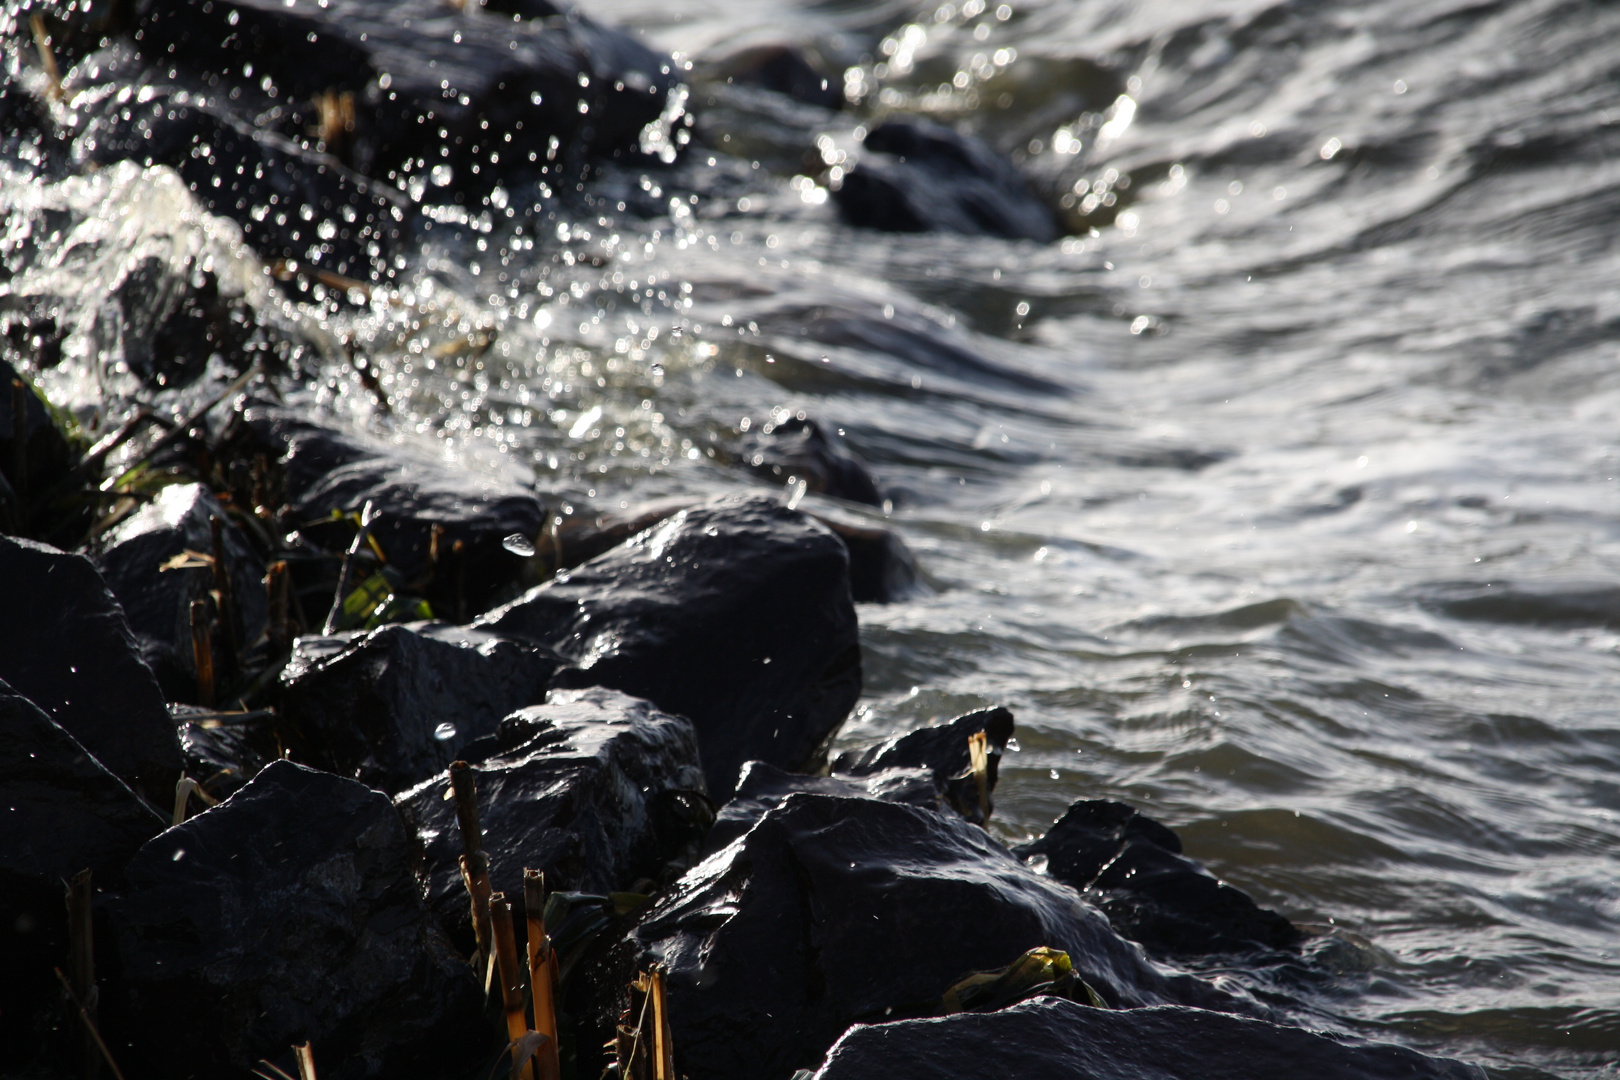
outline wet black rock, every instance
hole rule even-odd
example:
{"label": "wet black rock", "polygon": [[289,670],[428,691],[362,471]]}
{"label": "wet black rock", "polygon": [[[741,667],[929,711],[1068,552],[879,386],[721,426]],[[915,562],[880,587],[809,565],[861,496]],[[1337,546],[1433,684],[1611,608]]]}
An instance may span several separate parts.
{"label": "wet black rock", "polygon": [[[165,563],[188,552],[212,558],[211,518],[219,518],[236,622],[233,635],[244,653],[265,633],[268,610],[263,559],[210,492],[201,484],[176,484],[163,489],[154,501],[110,532],[95,559],[108,586],[123,609],[145,660],[169,701],[195,701],[197,676],[190,619],[190,603],[207,598],[215,583],[213,568],[192,557],[191,566],[163,569]],[[223,655],[231,634],[223,632],[216,644],[216,654]]]}
{"label": "wet black rock", "polygon": [[486,184],[514,168],[540,169],[558,155],[631,153],[637,150],[645,127],[659,118],[675,80],[670,62],[621,32],[604,28],[574,12],[558,17],[550,4],[447,5],[436,0],[347,0],[289,5],[281,0],[143,0],[139,4],[141,49],[158,64],[177,64],[196,75],[259,89],[265,80],[288,101],[307,102],[325,94],[347,102],[353,117],[351,160],[360,172],[406,184],[410,176],[450,190]]}
{"label": "wet black rock", "polygon": [[1034,196],[1013,165],[982,141],[926,120],[900,119],[885,122],[867,134],[859,162],[844,178],[834,197],[842,217],[852,225],[898,232],[939,231],[1049,242],[1059,234],[1051,212]]}
{"label": "wet black rock", "polygon": [[398,448],[328,429],[274,406],[260,404],[246,409],[244,416],[256,448],[281,467],[284,497],[303,532],[337,552],[346,548],[353,535],[353,525],[332,520],[332,512],[359,513],[368,501],[375,507],[371,531],[392,567],[407,579],[421,581],[435,613],[459,620],[515,594],[526,558],[503,547],[505,539],[516,534],[533,543],[546,525],[547,506],[538,495],[491,477],[412,456]]}
{"label": "wet black rock", "polygon": [[882,504],[882,498],[865,464],[840,439],[814,420],[792,418],[745,435],[739,440],[738,454],[754,474],[779,483],[802,480],[809,491],[876,507]]}
{"label": "wet black rock", "polygon": [[0,538],[0,581],[5,582],[6,604],[0,618],[0,678],[40,707],[117,776],[162,807],[170,801],[182,767],[178,743],[157,682],[142,660],[121,608],[88,558],[29,541]]}
{"label": "wet black rock", "polygon": [[848,1031],[833,1048],[813,1080],[949,1080],[993,1074],[1006,1080],[1292,1080],[1312,1076],[1356,1080],[1485,1080],[1482,1069],[1456,1061],[1434,1058],[1391,1044],[1346,1044],[1322,1034],[1199,1009],[1159,1007],[1118,1011],[1090,1008],[1062,999],[1040,998],[996,1012],[858,1026]]}
{"label": "wet black rock", "polygon": [[558,687],[609,686],[649,700],[662,709],[687,717],[697,730],[709,790],[718,800],[729,797],[743,762],[757,758],[790,770],[810,767],[859,696],[862,671],[845,547],[827,528],[771,498],[729,495],[684,511],[479,619],[478,626],[550,647],[572,664],[555,680]]}
{"label": "wet black rock", "polygon": [[[117,46],[86,57],[74,75],[88,90],[78,103],[85,119],[74,143],[74,159],[83,167],[128,160],[174,168],[204,209],[236,221],[248,243],[263,257],[363,280],[393,276],[391,257],[409,228],[412,205],[400,191],[355,173],[332,156],[316,152],[230,111],[221,96],[189,91],[145,71],[127,49]],[[188,311],[198,330],[220,337],[246,334],[247,321],[228,311],[208,312],[224,303],[205,283]],[[205,360],[210,351],[189,350],[176,355],[159,348],[136,369],[152,368],[149,378],[174,380],[178,374],[165,368]],[[229,356],[228,340],[215,344],[214,350]]]}
{"label": "wet black rock", "polygon": [[1246,894],[1216,879],[1196,862],[1183,856],[1180,840],[1171,830],[1117,801],[1079,801],[1040,839],[1013,849],[1016,855],[1033,864],[1044,863],[1046,874],[1077,889],[1105,912],[1119,932],[1156,952],[1186,956],[1265,949],[1296,950],[1305,937],[1284,916],[1260,907]]}
{"label": "wet black rock", "polygon": [[194,779],[213,797],[223,799],[240,789],[280,753],[270,723],[273,718],[266,710],[222,717],[211,710],[183,705],[171,705],[171,714],[175,720],[187,775]]}
{"label": "wet black rock", "polygon": [[840,110],[845,102],[841,76],[830,73],[803,51],[793,46],[781,44],[763,44],[742,49],[718,61],[703,66],[702,75],[707,80],[759,87],[788,96],[799,102],[831,110]]}
{"label": "wet black rock", "polygon": [[949,809],[931,770],[920,768],[898,768],[879,770],[863,777],[825,776],[791,773],[759,761],[745,763],[732,799],[721,808],[702,845],[703,854],[707,855],[719,850],[748,832],[767,811],[777,806],[793,794],[804,792],[853,798],[868,798],[902,803],[938,812]]}
{"label": "wet black rock", "polygon": [[[0,359],[0,533],[15,535],[28,532],[38,518],[42,501],[64,481],[74,462],[71,448],[29,379],[10,364]],[[18,439],[19,426],[14,405],[19,398],[23,402],[22,439]]]}
{"label": "wet black rock", "polygon": [[[524,869],[544,870],[548,889],[601,894],[628,889],[640,879],[664,878],[667,860],[680,854],[687,816],[707,803],[696,738],[689,722],[615,690],[593,689],[554,692],[546,704],[523,709],[501,723],[498,754],[473,764],[480,820],[493,888],[511,897],[522,897]],[[443,799],[448,781],[440,776],[398,796],[396,804],[422,840],[424,851],[422,874],[428,901],[443,924],[472,938],[467,896],[457,860],[463,849],[454,804]]]}
{"label": "wet black rock", "polygon": [[[887,603],[907,599],[926,585],[913,555],[898,534],[822,504],[805,512],[838,535],[848,553],[851,594],[856,603]],[[563,570],[578,566],[694,504],[691,499],[671,498],[633,506],[626,509],[564,519],[554,534],[544,538],[555,567]]]}
{"label": "wet black rock", "polygon": [[125,893],[107,904],[122,970],[128,1022],[115,1054],[153,1074],[180,1077],[243,1075],[263,1056],[278,1056],[290,1045],[312,1040],[322,1075],[343,1079],[389,1075],[457,1075],[483,1059],[490,1039],[482,1017],[480,985],[429,915],[410,870],[412,838],[388,798],[353,781],[277,760],[229,800],[148,842],[129,865]]}
{"label": "wet black rock", "polygon": [[546,687],[560,663],[544,649],[482,630],[429,622],[387,625],[369,632],[299,638],[287,667],[282,671],[281,726],[295,757],[389,792],[398,792],[443,771],[473,740],[495,734],[502,718],[520,708],[545,701]]}
{"label": "wet black rock", "polygon": [[835,775],[865,777],[896,768],[928,768],[944,800],[966,818],[981,824],[988,816],[981,807],[978,782],[973,771],[969,743],[971,737],[981,732],[985,735],[986,755],[984,802],[988,804],[997,781],[999,763],[1014,729],[1014,716],[1004,707],[995,707],[966,714],[947,723],[914,730],[861,751],[847,751],[832,761],[831,770]]}
{"label": "wet black rock", "polygon": [[[1002,967],[1032,947],[1047,946],[1068,952],[1080,976],[1113,1004],[1134,1006],[1175,1001],[1222,1005],[1224,996],[1190,977],[1163,977],[1070,890],[1032,873],[978,827],[950,814],[876,799],[800,793],[769,809],[746,835],[698,865],[652,908],[600,969],[608,974],[661,961],[669,966],[669,1008],[682,1070],[712,1080],[785,1080],[799,1068],[814,1068],[834,1041],[853,1023],[933,1014],[949,987],[972,972]],[[611,1002],[597,1004],[599,1023],[615,1010]]]}
{"label": "wet black rock", "polygon": [[52,967],[63,965],[68,949],[63,886],[80,871],[90,869],[94,886],[115,885],[140,846],[166,826],[165,819],[90,755],[81,744],[31,702],[0,681],[0,811],[6,827],[0,831],[0,955],[5,956],[6,979],[0,980],[0,1040],[13,1067],[21,1067],[38,1048],[41,1036],[60,1013]]}

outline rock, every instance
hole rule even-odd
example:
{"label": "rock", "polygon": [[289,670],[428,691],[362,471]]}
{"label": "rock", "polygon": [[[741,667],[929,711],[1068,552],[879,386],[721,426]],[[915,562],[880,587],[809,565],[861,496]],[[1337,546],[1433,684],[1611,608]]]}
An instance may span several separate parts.
{"label": "rock", "polygon": [[[357,513],[370,501],[376,517],[371,530],[392,567],[407,579],[420,583],[435,612],[464,622],[468,615],[514,595],[527,560],[504,546],[506,538],[515,534],[532,543],[546,526],[547,506],[536,494],[487,476],[412,456],[400,448],[333,431],[273,405],[257,404],[245,410],[244,421],[251,433],[252,448],[279,463],[284,497],[301,532],[334,551],[346,550],[353,535],[352,524],[331,521],[332,512]],[[325,609],[308,612],[313,620],[323,618]]]}
{"label": "rock", "polygon": [[[1035,946],[1067,951],[1078,973],[1113,1005],[1130,1007],[1176,1001],[1228,1005],[1225,996],[1188,976],[1165,978],[1108,927],[1104,918],[1071,891],[1031,872],[976,825],[932,810],[866,798],[799,793],[768,810],[748,833],[695,867],[653,906],[595,970],[602,984],[655,962],[667,963],[672,1033],[682,1071],[709,1080],[786,1080],[799,1068],[814,1068],[834,1041],[853,1023],[932,1014],[948,989],[971,972],[1004,966]],[[595,1011],[579,1011],[605,1027],[623,1002],[598,998]]]}
{"label": "rock", "polygon": [[723,848],[748,832],[767,811],[779,805],[792,794],[806,792],[853,798],[868,798],[907,804],[938,812],[949,810],[931,770],[920,768],[898,768],[881,770],[862,777],[820,776],[791,773],[759,761],[745,763],[733,798],[722,807],[703,842],[702,852],[706,856]]}
{"label": "rock", "polygon": [[[268,613],[264,561],[224,509],[202,484],[174,484],[164,488],[153,502],[112,529],[94,561],[123,610],[144,658],[169,701],[195,701],[197,676],[190,619],[190,602],[207,598],[216,581],[210,565],[163,570],[164,563],[188,551],[212,556],[211,518],[219,517],[237,624],[233,632],[244,653],[265,634]],[[223,658],[229,634],[222,633],[215,641],[215,655]]]}
{"label": "rock", "polygon": [[[187,90],[143,68],[126,47],[116,46],[88,57],[79,68],[89,91],[78,104],[85,120],[74,142],[74,159],[82,168],[124,160],[173,167],[205,210],[236,221],[246,241],[266,260],[285,260],[297,266],[369,281],[393,276],[392,255],[408,232],[414,208],[400,191],[357,174],[331,155],[318,153],[232,113],[218,96]],[[188,315],[218,336],[245,335],[251,322],[230,316],[200,319],[193,313],[224,303],[205,279]],[[156,365],[188,362],[192,379],[212,351],[231,356],[231,348],[216,345],[215,350],[155,350],[149,360]],[[177,375],[158,366],[147,378],[172,381]]]}
{"label": "rock", "polygon": [[900,735],[862,751],[847,751],[834,760],[830,770],[836,775],[865,777],[896,768],[929,768],[944,800],[969,820],[982,824],[989,814],[981,807],[977,781],[971,765],[969,738],[982,731],[986,737],[986,784],[984,799],[987,805],[996,784],[999,762],[1015,727],[1012,713],[1003,706],[968,713],[943,725],[930,726]]}
{"label": "rock", "polygon": [[53,966],[67,966],[68,934],[63,896],[65,884],[83,869],[92,870],[92,884],[101,888],[120,882],[124,867],[141,845],[164,828],[167,821],[96,760],[82,745],[31,702],[0,681],[0,818],[6,826],[0,833],[0,955],[5,956],[6,978],[0,981],[0,1045],[6,1046],[10,1068],[23,1065],[61,1015]]}
{"label": "rock", "polygon": [[622,33],[599,26],[574,12],[558,17],[550,3],[451,6],[434,0],[346,0],[288,5],[281,0],[143,0],[138,6],[142,50],[155,61],[256,91],[269,79],[275,95],[289,102],[309,102],[324,94],[347,102],[353,116],[351,160],[366,175],[451,189],[490,184],[512,168],[542,169],[563,147],[565,156],[626,154],[638,150],[646,126],[659,120],[675,82],[671,63]]}
{"label": "rock", "polygon": [[[74,462],[73,452],[30,379],[4,360],[0,360],[0,533],[15,535],[30,532],[41,517],[40,509],[46,497],[65,480]],[[20,382],[23,406],[22,455],[18,458],[18,424],[14,407]]]}
{"label": "rock", "polygon": [[280,755],[269,722],[273,717],[266,713],[252,713],[220,720],[213,711],[184,705],[171,705],[171,714],[175,719],[187,775],[194,779],[214,798],[223,799],[239,790],[272,760]]}
{"label": "rock", "polygon": [[1322,1034],[1205,1010],[1166,1006],[1118,1011],[1089,1008],[1064,999],[1039,998],[996,1012],[855,1026],[842,1036],[812,1080],[948,1080],[992,1074],[1007,1080],[1291,1080],[1308,1075],[1353,1080],[1485,1080],[1484,1070],[1460,1062],[1430,1057],[1392,1044],[1347,1044]]}
{"label": "rock", "polygon": [[295,757],[391,793],[400,791],[442,772],[472,740],[494,734],[502,718],[517,709],[545,701],[546,686],[560,663],[548,651],[486,631],[436,622],[386,625],[368,633],[300,637],[281,677],[281,723]]}
{"label": "rock", "polygon": [[322,1077],[355,1078],[386,1075],[460,1075],[491,1050],[478,981],[430,917],[410,871],[411,837],[388,798],[355,782],[277,760],[232,798],[149,841],[128,867],[126,892],[108,903],[127,999],[127,1049],[114,1045],[114,1054],[154,1074],[181,1077],[246,1074],[260,1057],[280,1055],[288,1046],[312,1040]]}
{"label": "rock", "polygon": [[157,681],[142,660],[121,608],[88,558],[29,541],[0,538],[0,581],[5,581],[7,602],[0,618],[0,677],[41,708],[117,776],[161,807],[170,803],[182,767],[178,744]]}
{"label": "rock", "polygon": [[702,76],[711,81],[756,86],[790,97],[802,103],[836,111],[844,106],[842,76],[829,73],[802,50],[786,44],[764,44],[744,48],[716,62],[704,65]]}
{"label": "rock", "polygon": [[[849,569],[852,598],[858,603],[872,602],[887,603],[907,598],[925,586],[920,570],[903,540],[891,530],[875,527],[860,519],[822,505],[805,512],[835,533],[844,545],[850,561]],[[692,500],[676,497],[636,505],[626,509],[563,519],[555,534],[542,538],[549,557],[556,569],[572,569],[681,511],[695,505]]]}
{"label": "rock", "polygon": [[1197,863],[1181,855],[1181,843],[1174,833],[1124,804],[1103,800],[1079,801],[1040,839],[1013,849],[1015,854],[1033,865],[1044,864],[1044,873],[1073,887],[1102,909],[1119,932],[1156,952],[1188,956],[1259,949],[1297,950],[1304,937],[1283,915],[1258,907],[1248,895],[1216,879]]}
{"label": "rock", "polygon": [[[480,820],[493,889],[521,899],[524,869],[543,870],[548,890],[604,894],[628,889],[640,879],[666,877],[666,862],[680,853],[683,839],[682,811],[707,804],[696,739],[690,722],[616,691],[596,688],[553,693],[546,703],[521,710],[501,723],[499,754],[474,764]],[[467,898],[457,859],[464,849],[453,802],[445,801],[446,779],[439,776],[399,795],[396,803],[425,846],[422,875],[428,902],[443,924],[473,940]]]}
{"label": "rock", "polygon": [[1013,165],[980,140],[929,121],[908,118],[887,121],[867,133],[859,163],[845,175],[834,197],[842,217],[852,225],[897,232],[939,231],[1049,242],[1059,234],[1051,212],[1035,198]]}
{"label": "rock", "polygon": [[865,464],[835,434],[831,434],[814,420],[791,418],[779,424],[768,424],[757,432],[745,433],[739,443],[738,452],[746,465],[757,475],[777,483],[786,483],[796,479],[804,482],[810,491],[853,502],[882,506],[882,498]]}
{"label": "rock", "polygon": [[709,792],[722,801],[730,796],[742,763],[756,758],[790,770],[810,767],[860,694],[860,652],[845,548],[828,529],[777,501],[757,496],[726,496],[677,513],[664,522],[478,619],[476,626],[554,649],[571,664],[554,682],[560,687],[610,686],[691,719],[697,731]]}

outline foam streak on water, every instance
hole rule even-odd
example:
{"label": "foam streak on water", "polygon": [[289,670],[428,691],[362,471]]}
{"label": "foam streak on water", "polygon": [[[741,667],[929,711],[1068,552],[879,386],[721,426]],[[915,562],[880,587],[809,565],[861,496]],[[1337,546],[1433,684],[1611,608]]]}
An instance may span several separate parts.
{"label": "foam streak on water", "polygon": [[[401,296],[336,320],[369,349],[395,413],[379,417],[350,374],[334,370],[321,403],[404,440],[436,435],[446,450],[608,503],[753,484],[717,450],[737,428],[803,411],[842,431],[893,496],[892,516],[936,588],[904,604],[862,607],[867,692],[842,746],[992,702],[1018,713],[1020,749],[1004,762],[995,827],[1022,840],[1081,797],[1125,798],[1181,831],[1189,853],[1291,918],[1329,930],[1318,959],[1341,975],[1318,989],[1326,1022],[1485,1063],[1500,1077],[1613,1077],[1620,1054],[1620,498],[1620,245],[1620,8],[1558,0],[1480,5],[1424,0],[1345,5],[1255,2],[819,4],[615,0],[590,7],[690,59],[766,38],[814,46],[863,103],[854,113],[825,114],[692,77],[695,145],[675,167],[608,174],[592,204],[559,204],[521,185],[424,233]],[[814,164],[853,161],[857,126],[889,109],[932,113],[996,141],[1052,199],[1099,213],[1050,246],[933,235],[880,235],[841,227]],[[495,329],[495,348],[454,347]]]}

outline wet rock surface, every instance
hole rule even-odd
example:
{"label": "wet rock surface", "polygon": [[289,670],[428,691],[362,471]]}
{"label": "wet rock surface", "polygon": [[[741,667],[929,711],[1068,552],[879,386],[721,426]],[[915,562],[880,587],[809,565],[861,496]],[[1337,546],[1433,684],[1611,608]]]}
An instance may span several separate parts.
{"label": "wet rock surface", "polygon": [[919,768],[883,769],[859,778],[835,775],[825,776],[792,773],[758,761],[745,763],[732,799],[721,809],[703,841],[703,854],[712,854],[744,835],[771,809],[779,805],[791,795],[803,792],[851,798],[868,798],[901,803],[935,811],[948,810],[931,770]]}
{"label": "wet rock surface", "polygon": [[431,919],[409,870],[411,837],[388,798],[352,781],[278,760],[229,800],[148,842],[129,866],[125,893],[107,903],[123,973],[128,1021],[114,1047],[138,1067],[172,1076],[245,1075],[259,1057],[278,1055],[291,1045],[312,1039],[323,1076],[452,1075],[467,1061],[482,1059],[488,1039],[474,975]]}
{"label": "wet rock surface", "polygon": [[803,481],[810,491],[854,502],[877,506],[882,504],[882,497],[865,464],[834,434],[830,433],[814,420],[792,418],[756,433],[745,434],[739,445],[739,454],[755,474],[778,483]]}
{"label": "wet rock surface", "polygon": [[420,583],[435,612],[460,620],[514,594],[524,559],[502,545],[513,534],[533,543],[546,525],[547,504],[533,492],[476,473],[417,458],[394,447],[338,432],[301,418],[277,406],[262,404],[246,409],[243,419],[256,448],[279,466],[290,517],[301,525],[301,532],[331,551],[342,552],[352,540],[354,527],[332,515],[359,514],[369,501],[375,512],[370,530],[391,566],[407,581]]}
{"label": "wet rock surface", "polygon": [[930,121],[907,118],[884,122],[867,133],[859,165],[847,174],[834,196],[841,215],[849,224],[895,232],[941,231],[1048,243],[1059,234],[1051,212],[1035,198],[1014,166],[985,143]]}
{"label": "wet rock surface", "polygon": [[46,712],[114,774],[161,806],[170,799],[182,765],[178,745],[157,681],[142,660],[122,610],[89,559],[31,541],[0,537],[0,580],[5,582],[7,603],[0,619],[0,677]]}
{"label": "wet rock surface", "polygon": [[1483,1069],[1388,1044],[1346,1044],[1317,1033],[1198,1009],[1159,1007],[1117,1011],[1090,1008],[1063,1000],[1044,998],[1025,1002],[998,1012],[854,1027],[839,1040],[814,1076],[815,1080],[945,1080],[993,1073],[1014,1080],[1276,1080],[1322,1075],[1350,1080],[1485,1080]]}
{"label": "wet rock surface", "polygon": [[[640,880],[666,877],[666,861],[679,854],[694,828],[690,822],[706,800],[695,735],[688,720],[659,711],[646,702],[614,691],[597,688],[554,693],[546,704],[523,709],[502,721],[496,754],[473,764],[481,826],[494,890],[522,897],[524,869],[543,870],[548,889],[601,894],[628,889]],[[441,922],[470,941],[472,936],[468,905],[458,861],[463,849],[454,804],[442,798],[448,784],[441,776],[403,793],[395,801],[423,844],[422,876],[428,901]]]}
{"label": "wet rock surface", "polygon": [[[203,563],[213,558],[212,519],[220,519],[224,558],[231,587],[230,609],[236,624],[221,637],[238,642],[238,653],[252,646],[265,634],[268,611],[264,582],[265,562],[219,502],[202,484],[178,484],[165,487],[154,501],[110,531],[95,561],[108,587],[122,608],[143,656],[169,701],[194,700],[197,676],[189,609],[192,601],[207,600],[217,581],[212,566]],[[177,559],[193,564],[165,569],[165,564]]]}
{"label": "wet rock surface", "polygon": [[828,529],[772,499],[729,495],[681,512],[619,546],[478,619],[476,626],[551,648],[571,665],[556,678],[557,687],[608,686],[647,699],[660,708],[689,718],[696,728],[709,790],[719,800],[729,796],[743,762],[756,758],[787,769],[811,766],[860,694],[860,658],[845,547]]}
{"label": "wet rock surface", "polygon": [[[831,764],[833,774],[866,778],[895,768],[923,768],[929,770],[943,800],[968,819],[982,825],[988,816],[990,794],[996,785],[1000,760],[1014,729],[1014,715],[1003,706],[971,712],[944,724],[921,728],[860,751],[843,752]],[[982,805],[969,747],[970,739],[981,732],[985,737],[985,787]]]}
{"label": "wet rock surface", "polygon": [[874,799],[797,792],[767,811],[744,836],[698,865],[644,916],[616,954],[623,969],[667,963],[673,1035],[685,1071],[717,1080],[774,1080],[814,1066],[851,1023],[932,1014],[951,985],[974,971],[1002,967],[1030,948],[1048,946],[1067,951],[1080,975],[1112,1004],[1133,1006],[1179,1000],[1221,1005],[1223,996],[1193,979],[1167,979],[1113,933],[1101,915],[1069,890],[1031,872],[979,828],[950,814]]}
{"label": "wet rock surface", "polygon": [[782,94],[799,102],[831,110],[842,109],[844,98],[841,74],[828,72],[821,63],[801,49],[786,44],[762,44],[744,48],[703,66],[702,76],[709,81],[756,87]]}
{"label": "wet rock surface", "polygon": [[[199,75],[253,84],[265,76],[288,98],[307,102],[323,94],[346,96],[352,113],[351,160],[367,175],[435,183],[482,186],[513,167],[540,170],[566,146],[565,154],[609,155],[635,152],[643,128],[660,116],[673,83],[670,63],[624,34],[544,3],[450,6],[427,0],[387,3],[376,0],[347,0],[289,6],[279,0],[144,0],[138,6],[142,48],[156,63],[179,63]],[[244,63],[253,65],[253,75],[242,77]],[[451,174],[432,176],[439,166]]]}
{"label": "wet rock surface", "polygon": [[[30,380],[9,363],[0,359],[0,531],[14,533],[26,531],[37,515],[38,504],[64,480],[72,462],[70,448]],[[22,403],[22,414],[20,422],[15,405]]]}
{"label": "wet rock surface", "polygon": [[[393,277],[392,257],[410,230],[415,208],[400,190],[356,173],[335,157],[265,127],[252,113],[200,80],[188,87],[160,77],[133,49],[119,43],[86,57],[68,77],[82,118],[73,142],[73,156],[78,165],[96,167],[124,160],[172,167],[204,208],[239,224],[244,239],[263,257],[360,279]],[[198,354],[183,350],[179,358]]]}
{"label": "wet rock surface", "polygon": [[63,896],[66,883],[82,870],[92,871],[92,883],[103,887],[121,881],[123,868],[144,842],[163,829],[167,822],[40,709],[0,681],[0,811],[6,826],[0,833],[0,954],[6,957],[7,978],[0,980],[0,1045],[5,1045],[11,1067],[22,1068],[60,1017],[55,1002],[60,991],[51,976],[52,967],[63,963],[69,939]]}
{"label": "wet rock surface", "polygon": [[517,709],[544,701],[547,687],[560,662],[546,650],[487,631],[433,622],[390,625],[365,633],[300,638],[281,677],[282,721],[295,753],[302,760],[387,791],[400,791],[443,771],[473,739],[494,735],[502,718]]}
{"label": "wet rock surface", "polygon": [[1104,911],[1119,932],[1156,952],[1189,956],[1260,949],[1295,950],[1305,936],[1281,915],[1258,906],[1247,894],[1215,878],[1196,862],[1183,856],[1180,840],[1171,830],[1122,803],[1100,800],[1078,802],[1040,839],[1013,849],[1015,854],[1033,865],[1043,865],[1048,875],[1075,888]]}

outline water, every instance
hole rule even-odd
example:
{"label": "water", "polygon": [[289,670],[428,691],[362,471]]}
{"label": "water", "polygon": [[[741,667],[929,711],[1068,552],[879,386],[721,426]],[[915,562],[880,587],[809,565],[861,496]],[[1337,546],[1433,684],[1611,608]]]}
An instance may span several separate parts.
{"label": "water", "polygon": [[[847,747],[980,704],[1007,703],[1019,715],[1019,748],[1004,763],[994,828],[1009,841],[1037,834],[1076,797],[1124,798],[1181,831],[1189,853],[1266,904],[1326,933],[1315,961],[1338,975],[1302,991],[1322,1024],[1483,1062],[1499,1078],[1620,1076],[1620,729],[1613,703],[1620,649],[1620,440],[1620,243],[1620,8],[1592,3],[1019,3],[1004,7],[621,0],[589,8],[692,60],[696,144],[674,168],[610,172],[584,205],[519,185],[422,233],[397,299],[336,313],[260,301],[276,324],[359,341],[394,405],[386,417],[349,369],[310,351],[320,406],[394,438],[571,493],[581,507],[755,484],[725,459],[726,435],[801,411],[841,430],[893,498],[886,520],[915,550],[932,587],[904,604],[862,606],[866,696],[838,741]],[[1048,194],[1113,194],[1116,202],[1052,246],[947,236],[866,234],[837,224],[823,168],[858,150],[854,129],[887,108],[932,112],[998,142]],[[70,223],[120,211],[144,240],[89,238],[87,252],[160,243],[164,256],[253,265],[224,231],[148,195],[164,181],[117,171],[80,184],[1,196],[12,208],[42,198]],[[701,79],[704,60],[757,40],[814,46],[864,103],[837,117]],[[45,381],[86,416],[118,385],[65,364]],[[979,371],[949,366],[937,345],[900,355],[880,342],[956,342],[984,360]],[[12,289],[68,292],[38,255]],[[831,312],[870,334],[799,333]],[[117,260],[80,262],[106,283]],[[1225,973],[1263,992],[1270,975]]]}

